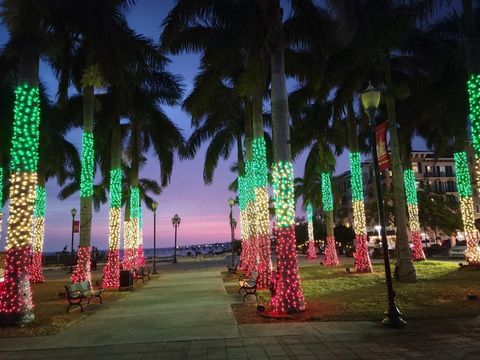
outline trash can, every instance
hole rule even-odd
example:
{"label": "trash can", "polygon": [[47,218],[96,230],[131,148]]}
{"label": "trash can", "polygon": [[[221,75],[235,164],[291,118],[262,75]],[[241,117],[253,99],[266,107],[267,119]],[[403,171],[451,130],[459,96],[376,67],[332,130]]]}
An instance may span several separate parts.
{"label": "trash can", "polygon": [[129,270],[124,270],[120,271],[120,282],[119,289],[120,291],[125,290],[129,290],[133,288],[133,273]]}

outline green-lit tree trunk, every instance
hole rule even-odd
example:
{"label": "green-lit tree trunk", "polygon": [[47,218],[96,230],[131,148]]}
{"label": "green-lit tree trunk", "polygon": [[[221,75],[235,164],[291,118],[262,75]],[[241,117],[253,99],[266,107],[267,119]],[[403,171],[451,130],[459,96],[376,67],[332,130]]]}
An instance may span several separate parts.
{"label": "green-lit tree trunk", "polygon": [[390,64],[390,59],[388,54],[385,59],[385,71],[386,97],[387,113],[389,124],[391,155],[391,161],[393,177],[393,186],[394,208],[396,231],[396,243],[395,248],[396,258],[396,264],[395,273],[398,281],[407,282],[413,282],[417,280],[416,271],[413,262],[411,252],[409,245],[407,230],[406,203],[404,188],[404,180],[402,163],[400,157],[400,146],[398,141],[395,102],[393,95],[393,85]]}
{"label": "green-lit tree trunk", "polygon": [[109,245],[108,260],[103,272],[103,288],[117,288],[119,285],[119,274],[120,266],[119,257],[120,233],[122,194],[122,179],[121,156],[122,147],[121,140],[121,131],[119,119],[115,119],[115,123],[112,130],[111,141],[111,159],[110,182],[110,186],[109,190],[110,194],[109,225]]}
{"label": "green-lit tree trunk", "polygon": [[266,145],[264,137],[263,118],[263,96],[264,82],[260,80],[258,88],[252,102],[253,114],[253,140],[252,145],[253,151],[254,173],[254,185],[256,224],[256,238],[258,246],[259,260],[259,275],[258,284],[259,288],[264,289],[269,288],[272,267],[271,260],[271,253],[269,223],[269,205],[267,164],[266,155]]}
{"label": "green-lit tree trunk", "polygon": [[349,157],[351,177],[351,186],[353,213],[353,226],[355,234],[355,263],[357,272],[373,272],[370,257],[368,251],[368,237],[366,229],[366,222],[364,196],[363,183],[363,175],[361,163],[361,155],[359,149],[357,129],[357,122],[352,102],[349,102],[347,110],[348,120],[348,140],[350,153]]}
{"label": "green-lit tree trunk", "polygon": [[15,106],[10,159],[10,204],[7,231],[4,283],[4,287],[0,297],[0,323],[18,324],[19,323],[31,323],[34,319],[29,270],[30,256],[30,243],[32,231],[37,178],[40,108],[38,82],[38,72],[39,56],[33,51],[24,53],[18,65],[18,84],[15,95]]}
{"label": "green-lit tree trunk", "polygon": [[94,146],[93,127],[94,105],[94,82],[91,78],[95,76],[91,74],[93,67],[86,70],[83,80],[83,127],[82,150],[81,180],[80,189],[80,235],[79,246],[77,256],[77,264],[71,278],[72,282],[91,281],[90,261],[91,249],[92,202],[94,173]]}
{"label": "green-lit tree trunk", "polygon": [[[464,15],[465,49],[469,79],[467,85],[469,96],[470,116],[472,140],[475,157],[475,177],[477,189],[480,189],[480,52],[478,46],[479,36],[475,19],[475,15],[478,9],[473,4],[473,0],[462,0]],[[467,236],[467,247],[466,258],[470,265],[480,266],[480,252],[478,249],[478,238],[477,233],[472,233],[473,229],[467,230],[471,225],[464,222],[465,230],[470,232]],[[462,217],[471,217],[463,211],[471,206],[465,204],[462,208]],[[461,200],[467,201],[466,197]]]}
{"label": "green-lit tree trunk", "polygon": [[305,303],[300,283],[296,253],[296,240],[294,224],[295,206],[293,178],[294,180],[290,144],[290,122],[284,62],[284,42],[282,18],[283,11],[278,0],[273,0],[268,3],[270,7],[272,22],[269,35],[271,42],[271,99],[274,153],[273,176],[276,219],[277,247],[277,274],[274,289],[274,295],[271,300],[272,310],[279,313],[296,312],[305,310]]}

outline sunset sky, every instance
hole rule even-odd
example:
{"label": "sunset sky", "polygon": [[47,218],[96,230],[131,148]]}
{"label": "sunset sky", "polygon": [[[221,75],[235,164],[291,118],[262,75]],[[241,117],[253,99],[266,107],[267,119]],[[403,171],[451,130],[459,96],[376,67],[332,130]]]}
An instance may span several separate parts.
{"label": "sunset sky", "polygon": [[[229,193],[227,186],[234,178],[234,174],[229,171],[229,166],[234,160],[220,162],[212,185],[206,187],[203,182],[203,165],[205,150],[205,146],[192,161],[176,162],[170,184],[161,195],[156,198],[159,204],[157,212],[157,247],[170,247],[173,243],[173,230],[170,218],[177,212],[182,219],[179,231],[179,245],[211,243],[229,241],[229,234],[228,214],[229,208],[227,200],[236,194]],[[47,184],[47,197],[45,251],[59,251],[66,245],[70,246],[71,217],[70,210],[73,206],[79,209],[79,193],[64,202],[57,199],[59,187],[52,181]],[[129,24],[138,32],[158,41],[161,31],[161,23],[174,4],[173,0],[152,1],[148,0],[139,0],[128,15]],[[170,71],[182,76],[185,94],[190,93],[195,74],[197,73],[198,55],[182,55],[171,57]],[[108,202],[93,216],[92,245],[105,250],[108,244]],[[178,125],[183,131],[184,136],[188,137],[191,133],[189,117],[178,107],[165,108],[166,112]],[[144,243],[146,248],[153,246],[153,214],[144,208]],[[41,80],[46,84],[50,96],[54,96],[56,92],[57,82],[47,64],[42,64],[40,70]],[[149,160],[147,166],[141,171],[141,176],[158,180],[159,176],[158,164],[153,156],[148,156]],[[81,132],[78,128],[69,135],[69,139],[80,149],[81,141]],[[348,166],[345,152],[338,160],[337,173],[345,171]],[[300,157],[295,164],[295,176],[302,176],[304,157]],[[8,39],[8,35],[3,24],[0,28],[0,44],[4,44]],[[6,220],[4,221],[0,246],[5,247]],[[5,206],[5,219],[8,214],[8,206]],[[234,216],[238,218],[238,210]],[[77,234],[76,242],[78,246],[78,236]]]}

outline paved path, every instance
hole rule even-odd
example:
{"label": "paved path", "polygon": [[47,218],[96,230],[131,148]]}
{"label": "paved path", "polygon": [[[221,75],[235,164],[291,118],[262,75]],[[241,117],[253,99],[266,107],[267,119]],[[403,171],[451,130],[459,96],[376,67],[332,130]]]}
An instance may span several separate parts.
{"label": "paved path", "polygon": [[407,330],[386,330],[376,323],[364,322],[328,322],[261,324],[237,326],[229,304],[239,301],[240,297],[226,294],[220,275],[221,268],[214,262],[204,262],[200,264],[180,264],[163,269],[161,278],[149,282],[142,290],[135,292],[54,336],[30,338],[0,339],[0,359],[46,358],[59,359],[95,358],[108,359],[194,359],[198,360],[215,359],[304,359],[426,359],[478,359],[480,351],[480,322],[471,322],[468,328],[455,326],[448,333],[438,331],[433,324],[430,328],[424,324],[410,324]]}

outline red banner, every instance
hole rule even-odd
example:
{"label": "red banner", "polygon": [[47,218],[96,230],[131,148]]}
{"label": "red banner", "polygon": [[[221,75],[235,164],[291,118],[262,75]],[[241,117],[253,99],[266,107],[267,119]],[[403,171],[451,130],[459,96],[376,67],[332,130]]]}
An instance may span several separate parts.
{"label": "red banner", "polygon": [[382,171],[386,169],[391,167],[387,147],[387,127],[388,123],[386,121],[376,126],[376,139],[377,157],[379,165],[379,170]]}
{"label": "red banner", "polygon": [[73,224],[73,232],[75,233],[79,233],[80,231],[79,232],[80,228],[80,221],[74,221]]}

